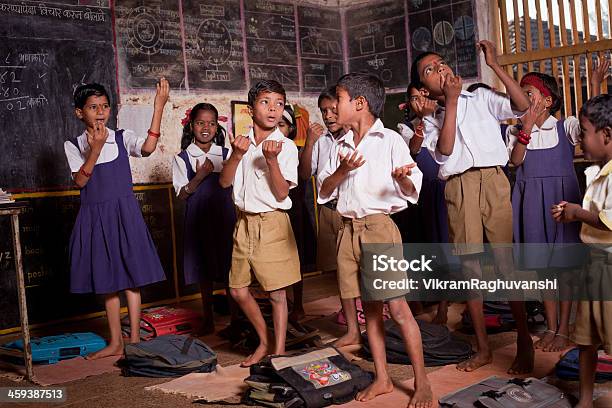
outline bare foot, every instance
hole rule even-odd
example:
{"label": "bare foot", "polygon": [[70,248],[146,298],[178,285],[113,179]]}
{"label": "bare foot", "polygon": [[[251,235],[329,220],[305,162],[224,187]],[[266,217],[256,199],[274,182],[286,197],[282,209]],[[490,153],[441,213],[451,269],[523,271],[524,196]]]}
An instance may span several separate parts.
{"label": "bare foot", "polygon": [[300,322],[305,316],[305,311],[302,309],[297,309],[293,308],[295,309],[288,315],[288,320],[291,322]]}
{"label": "bare foot", "polygon": [[371,400],[378,396],[384,394],[393,392],[393,384],[389,378],[383,380],[376,378],[372,384],[362,391],[358,392],[355,398],[357,401],[364,402]]}
{"label": "bare foot", "polygon": [[429,382],[415,388],[415,393],[411,397],[408,403],[407,408],[429,408],[433,406],[433,394]]}
{"label": "bare foot", "polygon": [[543,348],[543,351],[548,352],[557,352],[562,351],[570,347],[572,343],[567,335],[557,333],[553,340],[547,347]]}
{"label": "bare foot", "polygon": [[535,349],[542,349],[546,351],[545,349],[552,343],[555,338],[556,332],[552,330],[545,330],[544,334],[534,345]]}
{"label": "bare foot", "polygon": [[353,345],[361,345],[362,343],[361,335],[357,334],[346,333],[345,335],[333,341],[331,345],[337,348]]}
{"label": "bare foot", "polygon": [[469,359],[458,364],[457,364],[456,368],[460,371],[470,372],[475,370],[485,365],[492,363],[492,355],[490,351],[480,351],[475,354]]}
{"label": "bare foot", "polygon": [[534,358],[535,350],[532,343],[527,345],[527,343],[524,345],[519,345],[517,348],[517,354],[511,366],[507,372],[508,374],[517,375],[529,373],[533,371],[534,365]]}
{"label": "bare foot", "polygon": [[90,360],[94,360],[106,357],[113,356],[119,356],[123,355],[123,343],[118,344],[110,344],[106,347],[96,352],[87,355],[84,359]]}
{"label": "bare foot", "polygon": [[246,360],[245,360],[239,365],[242,367],[249,367],[257,363],[262,360],[265,356],[269,354],[270,351],[267,345],[261,343],[252,354],[248,356]]}
{"label": "bare foot", "polygon": [[432,323],[440,325],[446,325],[448,320],[447,313],[447,311],[441,312],[440,309],[432,321]]}

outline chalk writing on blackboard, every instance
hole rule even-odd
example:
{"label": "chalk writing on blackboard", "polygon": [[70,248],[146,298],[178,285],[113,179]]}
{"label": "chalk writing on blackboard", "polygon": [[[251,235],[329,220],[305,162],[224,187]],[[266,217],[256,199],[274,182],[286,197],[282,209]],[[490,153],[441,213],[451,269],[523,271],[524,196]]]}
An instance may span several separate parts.
{"label": "chalk writing on blackboard", "polygon": [[245,80],[242,31],[240,20],[240,5],[239,0],[196,1],[188,0],[183,2],[183,9],[186,40],[185,50],[190,88],[221,89],[245,89]]}
{"label": "chalk writing on blackboard", "polygon": [[343,63],[342,34],[340,24],[340,13],[336,10],[299,6],[298,13],[300,45],[303,82],[303,90],[309,92],[319,92],[334,83],[343,74]]}
{"label": "chalk writing on blackboard", "polygon": [[299,91],[299,85],[297,55],[294,6],[290,4],[274,3],[263,0],[245,0],[245,17],[247,52],[249,64],[249,76],[252,83],[264,75],[271,79],[275,79],[281,83],[287,91]]}
{"label": "chalk writing on blackboard", "polygon": [[168,79],[172,87],[180,87],[184,85],[184,70],[180,18],[178,8],[178,2],[170,0],[161,0],[144,2],[137,0],[117,0],[115,8],[116,23],[115,28],[118,40],[118,50],[120,65],[120,78],[123,86],[129,88],[154,88],[159,77],[163,76]]}

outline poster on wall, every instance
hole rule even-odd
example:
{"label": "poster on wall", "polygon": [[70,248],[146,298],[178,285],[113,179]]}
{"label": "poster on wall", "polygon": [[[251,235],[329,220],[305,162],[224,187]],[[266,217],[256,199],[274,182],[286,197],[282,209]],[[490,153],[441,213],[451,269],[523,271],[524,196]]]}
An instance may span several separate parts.
{"label": "poster on wall", "polygon": [[232,133],[235,137],[239,135],[247,136],[252,127],[252,119],[249,113],[249,107],[247,102],[241,101],[231,101],[232,127]]}

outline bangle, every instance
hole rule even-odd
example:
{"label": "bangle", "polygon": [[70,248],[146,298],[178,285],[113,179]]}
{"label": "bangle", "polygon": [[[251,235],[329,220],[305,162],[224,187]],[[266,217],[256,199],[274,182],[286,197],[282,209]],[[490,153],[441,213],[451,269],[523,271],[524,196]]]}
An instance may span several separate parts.
{"label": "bangle", "polygon": [[185,194],[186,193],[190,195],[193,193],[193,192],[189,190],[188,184],[187,183],[184,187]]}
{"label": "bangle", "polygon": [[79,173],[80,173],[86,177],[89,178],[92,176],[92,173],[89,173],[85,171],[83,167],[81,167],[79,171]]}
{"label": "bangle", "polygon": [[523,130],[520,130],[517,135],[518,142],[525,145],[528,145],[530,141],[531,138],[532,137]]}
{"label": "bangle", "polygon": [[157,138],[161,137],[160,136],[160,133],[156,132],[153,132],[153,131],[149,129],[147,133],[149,137],[150,136]]}

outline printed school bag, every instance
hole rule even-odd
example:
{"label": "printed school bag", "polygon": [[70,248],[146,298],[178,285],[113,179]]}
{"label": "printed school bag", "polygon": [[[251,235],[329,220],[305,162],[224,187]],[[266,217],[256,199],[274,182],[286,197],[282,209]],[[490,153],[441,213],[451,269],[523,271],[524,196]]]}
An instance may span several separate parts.
{"label": "printed school bag", "polygon": [[124,376],[164,377],[179,377],[193,372],[206,373],[216,370],[217,358],[216,353],[205,344],[196,338],[185,335],[163,335],[146,342],[127,344],[124,348],[125,357],[118,362]]}
{"label": "printed school bag", "polygon": [[257,404],[287,408],[294,407],[320,408],[334,404],[342,404],[352,400],[358,392],[366,388],[373,380],[373,374],[365,371],[358,366],[351,363],[332,347],[307,351],[290,356],[274,356],[264,359],[259,363],[251,366],[250,375],[245,381],[250,387],[244,395],[244,403]]}
{"label": "printed school bag", "polygon": [[[455,364],[468,359],[472,354],[472,349],[471,344],[463,340],[454,337],[446,326],[434,324],[417,319],[416,320],[420,330],[423,348],[424,362],[427,367]],[[404,341],[399,328],[392,320],[385,321],[385,343],[387,360],[389,363],[402,364],[411,364],[410,359],[406,352]],[[367,332],[364,332],[364,350],[371,358],[371,352],[369,346]]]}
{"label": "printed school bag", "polygon": [[[555,369],[555,373],[557,377],[564,380],[575,381],[579,380],[579,348],[573,348],[564,355],[556,365]],[[607,355],[604,351],[599,351],[596,371],[595,382],[602,383],[612,380],[612,356]]]}
{"label": "printed school bag", "polygon": [[564,393],[554,386],[535,378],[520,379],[516,378],[510,379],[492,376],[477,383],[461,389],[445,396],[439,400],[440,407],[464,408],[471,408],[476,407],[487,408],[572,408]]}

